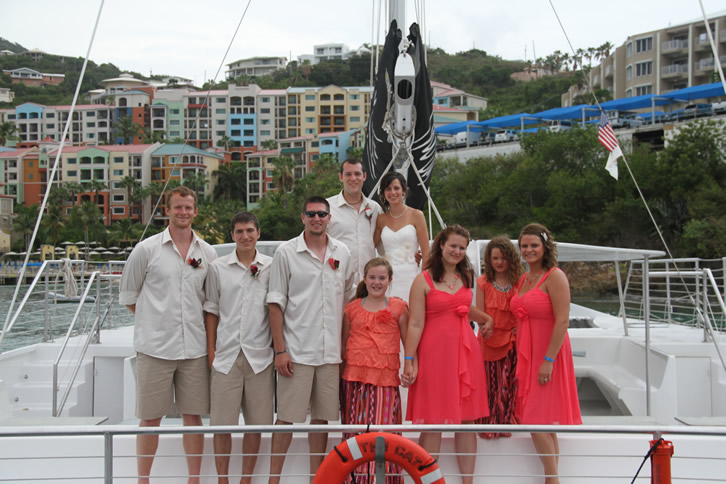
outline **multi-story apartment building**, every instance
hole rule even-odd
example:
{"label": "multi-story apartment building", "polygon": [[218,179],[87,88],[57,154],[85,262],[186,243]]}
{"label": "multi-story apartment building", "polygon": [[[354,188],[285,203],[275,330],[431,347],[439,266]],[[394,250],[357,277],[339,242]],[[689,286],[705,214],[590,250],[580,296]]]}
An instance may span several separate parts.
{"label": "multi-story apartment building", "polygon": [[266,140],[284,139],[287,134],[287,115],[286,102],[287,90],[283,89],[259,90],[258,103],[259,107],[257,121],[258,119],[258,140],[260,147]]}
{"label": "multi-story apartment building", "polygon": [[279,69],[285,68],[288,60],[284,57],[251,57],[253,58],[241,59],[227,65],[226,79],[234,79],[241,76],[246,76],[253,77],[267,75]]}
{"label": "multi-story apartment building", "polygon": [[[26,103],[5,111],[5,120],[14,122],[16,126],[19,146],[27,146],[38,143],[48,137],[56,140],[60,139],[70,114],[70,106],[46,106],[33,103]],[[97,144],[109,142],[112,138],[114,108],[107,106],[95,105],[76,105],[67,139],[72,144]]]}
{"label": "multi-story apartment building", "polygon": [[351,50],[346,44],[340,43],[330,43],[326,44],[313,45],[313,50],[314,54],[305,54],[298,56],[298,62],[301,64],[306,61],[307,61],[314,65],[324,61],[345,60],[354,55],[370,54],[370,50],[363,46],[356,50]]}
{"label": "multi-story apartment building", "polygon": [[288,88],[287,95],[286,138],[327,133],[341,132],[364,128],[369,114],[371,98],[373,91],[373,87],[342,87],[332,85],[324,87]]}
{"label": "multi-story apartment building", "polygon": [[[593,89],[608,89],[615,99],[650,94],[663,94],[683,88],[712,82],[714,71],[714,57],[702,18],[690,21],[653,31],[632,35],[589,73],[589,81]],[[722,64],[726,61],[726,9],[708,16],[710,28],[714,36],[718,57]],[[570,106],[574,104],[574,97],[587,92],[585,87],[571,86],[569,90],[562,95],[562,106]]]}
{"label": "multi-story apartment building", "polygon": [[25,67],[9,70],[3,70],[3,73],[8,75],[13,83],[19,83],[33,87],[40,87],[48,85],[57,85],[62,83],[66,75],[62,74],[44,73]]}

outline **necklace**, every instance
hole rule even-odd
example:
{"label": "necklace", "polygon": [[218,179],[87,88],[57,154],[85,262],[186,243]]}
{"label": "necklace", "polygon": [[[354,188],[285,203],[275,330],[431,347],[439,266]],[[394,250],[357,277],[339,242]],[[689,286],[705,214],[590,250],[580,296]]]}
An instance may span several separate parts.
{"label": "necklace", "polygon": [[452,290],[454,289],[457,282],[460,278],[459,274],[455,274],[453,279],[451,282],[447,282],[446,279],[442,279],[442,283],[443,282],[448,285],[448,288]]}
{"label": "necklace", "polygon": [[529,273],[526,278],[526,282],[529,284],[532,284],[538,280],[542,273],[542,271],[539,271],[533,275],[532,273]]}
{"label": "necklace", "polygon": [[511,283],[507,285],[503,286],[500,286],[496,281],[492,281],[492,285],[496,290],[500,292],[507,293],[512,290],[512,285]]}
{"label": "necklace", "polygon": [[405,205],[405,207],[403,211],[398,215],[394,215],[392,212],[392,210],[389,210],[389,215],[390,213],[391,217],[397,219],[403,216],[407,210],[409,206]]}

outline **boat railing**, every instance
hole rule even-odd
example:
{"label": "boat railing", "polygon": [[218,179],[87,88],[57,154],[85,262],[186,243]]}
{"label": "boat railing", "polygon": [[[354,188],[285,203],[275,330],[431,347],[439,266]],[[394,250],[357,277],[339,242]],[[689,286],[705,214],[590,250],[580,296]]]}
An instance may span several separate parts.
{"label": "boat railing", "polygon": [[[72,313],[80,298],[66,295],[64,289],[67,282],[60,271],[62,260],[49,260],[43,262],[29,285],[20,287],[25,291],[19,304],[7,313],[3,330],[0,334],[0,348],[10,349],[42,341],[47,342],[51,341],[65,330]],[[91,271],[97,271],[106,274],[120,274],[126,261],[117,261],[91,262],[83,260],[70,260],[71,271],[78,290],[83,293],[88,285],[88,281]],[[112,299],[117,301],[118,285],[113,278],[100,278],[103,286],[93,297],[94,302],[103,302]],[[81,317],[85,322],[93,313],[100,314],[102,305],[93,309],[90,304],[86,304]],[[119,319],[124,324],[132,322],[130,313]],[[108,325],[114,325],[114,312],[109,310]]]}
{"label": "boat railing", "polygon": [[[5,478],[14,482],[31,481],[56,481],[137,482],[135,435],[162,435],[151,476],[162,482],[179,482],[186,479],[181,434],[207,434],[206,453],[202,454],[202,479],[210,482],[216,479],[210,435],[220,433],[234,434],[236,439],[246,433],[263,433],[292,432],[299,444],[291,447],[283,474],[285,482],[309,482],[306,436],[312,433],[329,433],[327,452],[342,441],[342,433],[396,432],[416,442],[419,432],[443,432],[445,439],[437,459],[447,482],[458,482],[461,477],[456,462],[457,453],[450,439],[453,432],[511,432],[514,437],[497,441],[478,440],[474,482],[541,483],[544,477],[537,455],[528,438],[529,433],[556,432],[560,437],[559,461],[560,477],[565,482],[630,482],[639,471],[638,482],[650,481],[652,468],[645,464],[653,442],[663,438],[673,442],[674,454],[671,461],[673,482],[722,482],[725,458],[720,450],[726,441],[726,428],[721,426],[666,426],[644,423],[640,425],[587,425],[561,426],[529,425],[299,425],[188,427],[179,426],[141,427],[131,425],[64,427],[0,427],[0,464]],[[269,459],[273,454],[264,440],[252,482],[266,482]],[[230,476],[237,479],[242,455],[233,451],[229,455],[231,459]],[[48,441],[33,447],[36,451],[28,455],[26,446],[33,445],[34,438]],[[86,442],[75,451],[79,436]],[[24,443],[17,446],[9,445],[14,438]]]}
{"label": "boat railing", "polygon": [[[707,338],[704,316],[708,315],[715,331],[723,331],[726,327],[726,309],[719,303],[726,297],[726,258],[714,259],[682,258],[678,259],[649,259],[648,264],[648,282],[644,285],[643,279],[643,260],[635,260],[630,263],[623,293],[625,316],[645,320],[646,294],[648,301],[650,322],[687,325],[704,328],[704,338]],[[705,270],[710,270],[711,276]]]}
{"label": "boat railing", "polygon": [[[113,296],[107,300],[103,309],[101,301],[101,280],[110,280],[119,279],[121,275],[102,273],[94,270],[90,276],[75,313],[69,325],[63,342],[60,347],[52,368],[52,417],[60,416],[62,412],[89,347],[90,343],[99,341],[101,328],[110,313],[114,300]],[[74,333],[87,335],[79,352],[75,353],[68,361],[68,367],[72,367],[71,377],[65,382],[65,388],[59,403],[58,401],[59,387],[59,368],[69,341]],[[89,293],[95,281],[96,297],[93,301],[95,306],[96,314],[89,328],[84,325],[76,331],[76,326],[80,320],[84,305],[89,298]]]}

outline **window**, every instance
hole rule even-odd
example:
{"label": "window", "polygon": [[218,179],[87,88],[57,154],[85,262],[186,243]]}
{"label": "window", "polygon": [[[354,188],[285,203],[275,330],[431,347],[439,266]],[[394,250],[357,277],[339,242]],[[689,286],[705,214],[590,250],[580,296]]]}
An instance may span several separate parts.
{"label": "window", "polygon": [[243,124],[246,125],[254,125],[254,120],[249,118],[247,118],[243,120]]}
{"label": "window", "polygon": [[306,123],[314,123],[315,121],[315,117],[306,117],[305,120]]}
{"label": "window", "polygon": [[306,128],[305,130],[305,134],[310,134],[314,135],[316,130],[313,128]]}
{"label": "window", "polygon": [[219,136],[220,137],[225,135],[225,131],[216,131],[216,136]]}
{"label": "window", "polygon": [[271,134],[269,130],[261,130],[260,133],[261,136],[270,136]]}
{"label": "window", "polygon": [[231,119],[231,125],[236,126],[241,125],[241,120],[239,119]]}
{"label": "window", "polygon": [[113,215],[124,215],[125,213],[125,207],[113,207]]}
{"label": "window", "polygon": [[237,137],[241,136],[241,132],[238,128],[237,130],[231,130],[231,136],[236,137]]}
{"label": "window", "polygon": [[224,114],[226,113],[226,109],[224,108],[217,108],[215,111],[216,114]]}
{"label": "window", "polygon": [[46,129],[55,129],[55,124],[53,123],[48,123],[50,124],[46,124]]}
{"label": "window", "polygon": [[260,100],[261,103],[268,103],[270,102],[270,98],[268,97],[261,97]]}
{"label": "window", "polygon": [[360,95],[358,94],[350,94],[349,96],[350,100],[358,100],[360,99]]}
{"label": "window", "polygon": [[120,169],[122,170],[113,170],[113,175],[116,176],[123,176],[124,174],[124,170]]}
{"label": "window", "polygon": [[112,198],[113,202],[124,202],[125,200],[125,195],[123,194],[114,194]]}
{"label": "window", "polygon": [[244,136],[249,137],[254,136],[254,131],[252,130],[244,130]]}
{"label": "window", "polygon": [[29,161],[28,167],[29,165],[29,167],[33,167],[33,161]]}
{"label": "window", "polygon": [[360,110],[360,106],[356,105],[351,105],[353,106],[350,106],[351,111],[358,111]]}
{"label": "window", "polygon": [[639,77],[652,75],[652,61],[648,61],[646,62],[636,63],[636,76]]}
{"label": "window", "polygon": [[334,96],[334,100],[337,101],[343,101],[344,99],[344,95],[342,94],[335,94]]}
{"label": "window", "polygon": [[652,94],[652,86],[653,85],[649,84],[648,85],[640,86],[636,86],[636,96],[651,94]]}
{"label": "window", "polygon": [[180,176],[180,170],[178,169],[174,169],[170,171],[170,176],[176,176],[176,177]]}
{"label": "window", "polygon": [[305,109],[306,112],[314,112],[315,110],[315,106],[306,106]]}
{"label": "window", "polygon": [[266,185],[267,190],[273,190],[275,189],[275,185],[274,182],[267,182]]}
{"label": "window", "polygon": [[95,117],[96,113],[92,111],[86,113],[86,117]]}
{"label": "window", "polygon": [[306,94],[305,96],[305,100],[310,101],[314,101],[315,99],[315,95],[313,94]]}
{"label": "window", "polygon": [[180,109],[170,109],[170,114],[173,115],[179,115],[180,113]]}
{"label": "window", "polygon": [[95,128],[95,122],[87,122],[86,125],[87,128]]}
{"label": "window", "polygon": [[114,163],[123,163],[124,161],[123,157],[114,157],[113,160]]}
{"label": "window", "polygon": [[216,121],[216,125],[220,125],[222,126],[226,124],[226,120],[224,119],[217,119]]}
{"label": "window", "polygon": [[173,138],[178,137],[180,137],[180,131],[169,131],[169,136]]}
{"label": "window", "polygon": [[646,52],[653,49],[653,37],[647,37],[640,39],[636,40],[636,53]]}
{"label": "window", "polygon": [[75,170],[71,170],[67,171],[67,176],[70,177],[76,177],[77,175],[77,171]]}
{"label": "window", "polygon": [[173,120],[169,120],[169,125],[172,125],[179,126],[181,121],[177,119],[171,119]]}
{"label": "window", "polygon": [[55,117],[55,113],[46,113],[45,116],[46,118],[51,119]]}
{"label": "window", "polygon": [[350,120],[351,123],[356,123],[360,122],[360,117],[356,116],[357,117],[351,117]]}
{"label": "window", "polygon": [[320,100],[323,101],[330,101],[331,97],[329,94],[323,94],[320,96]]}
{"label": "window", "polygon": [[216,97],[216,102],[219,103],[225,103],[226,101],[227,100],[223,97],[218,97],[217,99]]}
{"label": "window", "polygon": [[626,57],[628,57],[632,56],[632,42],[628,42],[630,43],[626,44]]}
{"label": "window", "polygon": [[66,161],[67,164],[75,164],[77,163],[77,159],[75,158],[68,158]]}
{"label": "window", "polygon": [[270,109],[268,108],[261,108],[260,111],[261,114],[268,114],[270,113]]}
{"label": "window", "polygon": [[626,80],[628,81],[632,80],[633,74],[633,69],[632,65],[628,65],[625,70],[626,76]]}
{"label": "window", "polygon": [[273,176],[273,169],[266,169],[266,172],[265,176],[269,178],[272,178]]}
{"label": "window", "polygon": [[262,119],[261,121],[261,125],[270,125],[271,121],[270,119]]}
{"label": "window", "polygon": [[115,189],[121,189],[124,187],[122,187],[120,182],[112,182],[112,188]]}

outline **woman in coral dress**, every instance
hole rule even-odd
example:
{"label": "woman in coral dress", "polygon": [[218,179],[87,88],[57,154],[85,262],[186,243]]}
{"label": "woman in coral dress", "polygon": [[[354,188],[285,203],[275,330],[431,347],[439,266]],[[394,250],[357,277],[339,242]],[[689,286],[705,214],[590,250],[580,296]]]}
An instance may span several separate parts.
{"label": "woman in coral dress", "polygon": [[[515,343],[516,319],[510,310],[510,301],[516,290],[516,284],[519,280],[522,272],[520,257],[509,238],[501,235],[491,239],[487,245],[484,254],[485,273],[477,279],[477,289],[476,306],[494,319],[494,327],[491,333],[480,330],[477,336],[481,347],[488,386],[488,393],[490,416],[477,420],[477,424],[518,424],[515,409],[517,382],[515,371],[517,358]],[[479,433],[481,437],[488,439],[500,437],[510,437],[512,433]]]}
{"label": "woman in coral dress", "polygon": [[[400,367],[400,342],[406,334],[408,311],[405,301],[394,297],[387,298],[386,294],[392,279],[393,272],[390,264],[384,258],[373,258],[365,265],[363,281],[359,283],[355,299],[345,306],[344,312],[342,349],[344,364],[340,396],[343,424],[400,424],[402,420],[399,371]],[[371,462],[356,469],[357,483],[375,482],[375,463]],[[386,463],[386,484],[403,484],[400,466]],[[355,434],[344,433],[344,441]]]}
{"label": "woman in coral dress", "polygon": [[[485,331],[490,330],[493,323],[490,317],[472,306],[473,269],[466,255],[466,249],[470,240],[468,231],[457,225],[446,227],[437,235],[432,245],[431,255],[424,267],[424,271],[415,279],[410,292],[410,315],[405,347],[405,360],[402,384],[410,387],[408,395],[407,418],[415,424],[453,424],[470,423],[489,414],[482,356],[478,343],[469,323],[470,318],[485,325]],[[455,433],[455,442],[462,483],[473,483],[477,442],[475,433]],[[419,444],[433,456],[440,452],[441,432],[421,433]]]}
{"label": "woman in coral dress", "polygon": [[[518,385],[516,414],[522,424],[569,425],[582,423],[577,392],[572,352],[568,335],[570,296],[569,284],[566,276],[557,266],[557,253],[553,237],[547,228],[539,224],[529,224],[520,232],[519,249],[530,270],[521,279],[517,293],[511,298],[510,307],[518,320],[517,341],[517,372]],[[532,440],[543,464],[546,484],[558,484],[558,463],[559,445],[556,433],[532,433]]]}

